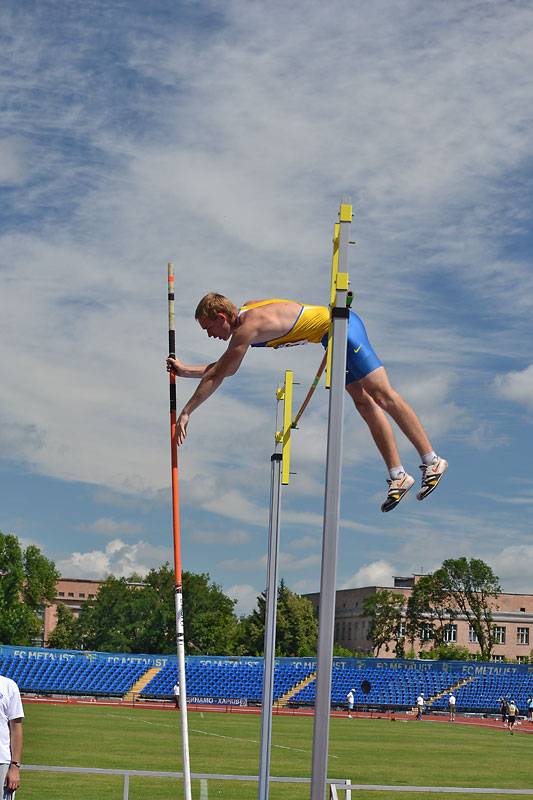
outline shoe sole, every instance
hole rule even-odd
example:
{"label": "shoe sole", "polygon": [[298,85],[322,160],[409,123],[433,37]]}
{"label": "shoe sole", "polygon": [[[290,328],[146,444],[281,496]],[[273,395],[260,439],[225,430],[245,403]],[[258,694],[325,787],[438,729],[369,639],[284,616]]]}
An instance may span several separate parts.
{"label": "shoe sole", "polygon": [[427,491],[422,492],[422,491],[417,494],[417,500],[421,501],[424,499],[435,490],[444,476],[448,466],[448,464],[445,469],[441,474],[437,476],[432,476],[436,478],[434,485],[430,487]]}
{"label": "shoe sole", "polygon": [[406,494],[411,490],[415,482],[406,489],[402,491],[402,493],[399,498],[388,507],[384,507],[388,504],[388,499],[382,504],[381,509],[382,513],[386,513],[396,508]]}

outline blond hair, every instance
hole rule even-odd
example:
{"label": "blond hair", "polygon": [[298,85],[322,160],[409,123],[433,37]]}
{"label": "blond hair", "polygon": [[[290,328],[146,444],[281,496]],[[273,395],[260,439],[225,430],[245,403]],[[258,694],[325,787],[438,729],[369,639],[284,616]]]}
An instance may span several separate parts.
{"label": "blond hair", "polygon": [[200,301],[195,312],[195,320],[206,319],[215,319],[218,313],[225,313],[232,321],[237,315],[237,308],[228,298],[218,293],[212,292],[205,295]]}

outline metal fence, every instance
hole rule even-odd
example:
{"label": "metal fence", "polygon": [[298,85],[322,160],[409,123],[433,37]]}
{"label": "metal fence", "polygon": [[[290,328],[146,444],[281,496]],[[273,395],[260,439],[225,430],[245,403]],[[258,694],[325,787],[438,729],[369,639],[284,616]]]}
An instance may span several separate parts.
{"label": "metal fence", "polygon": [[[124,780],[123,787],[123,800],[129,800],[129,786],[131,777],[154,778],[164,778],[183,779],[183,772],[178,772],[93,768],[71,767],[44,765],[31,765],[25,764],[23,770],[34,771],[92,775],[123,776]],[[258,782],[258,775],[232,775],[201,773],[191,773],[191,779],[200,781],[200,800],[208,800],[208,781]],[[351,787],[350,781],[345,779],[328,779],[329,789],[335,793],[329,795],[336,800],[343,798],[351,800],[350,789],[345,787]],[[270,783],[309,784],[310,778],[284,777],[270,776]],[[344,793],[339,796],[338,790]]]}
{"label": "metal fence", "polygon": [[[533,796],[533,788],[529,789],[486,787],[455,787],[449,786],[441,787],[402,785],[391,786],[387,785],[353,784],[349,779],[328,779],[329,791],[329,800],[351,800],[353,791],[400,792],[453,794],[457,793],[497,795]],[[123,800],[129,800],[129,785],[131,777],[183,779],[183,773],[178,772],[93,768],[68,767],[45,765],[25,765],[22,769],[30,771],[116,776],[124,776]],[[208,781],[258,782],[258,775],[232,775],[201,773],[191,773],[191,778],[200,782],[200,800],[208,800]],[[283,777],[271,776],[270,783],[309,784],[310,778]]]}

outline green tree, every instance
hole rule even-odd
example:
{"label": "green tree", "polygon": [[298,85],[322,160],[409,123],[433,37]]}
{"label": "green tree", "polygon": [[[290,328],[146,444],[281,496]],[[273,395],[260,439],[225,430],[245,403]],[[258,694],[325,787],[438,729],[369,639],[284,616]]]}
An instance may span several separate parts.
{"label": "green tree", "polygon": [[[276,638],[276,656],[294,657],[314,655],[316,651],[316,646],[318,626],[313,607],[309,600],[291,591],[282,579],[278,588],[277,603]],[[257,605],[250,615],[242,620],[239,638],[241,651],[254,655],[263,655],[266,606],[266,596],[263,592],[257,599]]]}
{"label": "green tree", "polygon": [[[111,577],[103,583],[96,597],[83,606],[78,622],[81,641],[85,649],[140,653],[145,652],[171,653],[176,651],[175,593],[174,572],[167,563],[158,569],[152,569],[139,586],[139,576],[134,576],[135,580]],[[219,586],[210,582],[209,575],[183,572],[183,607],[186,650],[204,654],[232,654],[238,625],[234,612],[235,601],[226,596]]]}
{"label": "green tree", "polygon": [[238,623],[234,610],[237,601],[228,597],[217,584],[211,583],[209,574],[199,574],[188,572],[183,572],[183,601],[185,637],[188,648],[202,654],[225,655],[233,654],[236,640]]}
{"label": "green tree", "polygon": [[401,658],[404,654],[404,637],[401,631],[401,626],[405,597],[401,594],[384,589],[364,599],[364,612],[370,619],[369,638],[372,644],[376,656],[382,647],[385,647],[386,652],[390,652],[390,645],[394,644],[395,654]]}
{"label": "green tree", "polygon": [[442,660],[465,661],[473,660],[472,654],[467,648],[452,644],[442,644],[427,651],[421,652],[419,657],[422,658]]}
{"label": "green tree", "polygon": [[423,576],[416,583],[407,604],[406,625],[408,638],[413,642],[415,638],[419,639],[422,645],[427,644],[434,648],[444,644],[446,626],[450,624],[457,615],[450,596],[441,570],[437,570],[435,573]]}
{"label": "green tree", "polygon": [[84,649],[117,652],[139,652],[136,647],[137,638],[144,621],[138,612],[136,592],[136,588],[128,586],[128,581],[124,578],[111,577],[106,579],[101,586],[95,598],[86,602],[82,607],[78,620],[80,635],[80,642]]}
{"label": "green tree", "polygon": [[0,533],[0,642],[4,644],[29,645],[42,629],[42,612],[45,606],[54,600],[57,582],[60,576],[53,562],[45,557],[36,546],[31,545],[24,551],[15,535]]}
{"label": "green tree", "polygon": [[474,631],[477,637],[481,653],[481,659],[485,661],[490,660],[494,643],[494,624],[492,611],[497,607],[495,601],[502,590],[497,577],[490,566],[480,559],[469,559],[463,557],[444,561],[439,573],[444,588],[447,592],[456,608],[464,615]]}
{"label": "green tree", "polygon": [[69,607],[62,603],[58,603],[56,608],[57,620],[56,626],[48,638],[47,647],[58,649],[79,649],[81,644],[80,629],[76,617]]}

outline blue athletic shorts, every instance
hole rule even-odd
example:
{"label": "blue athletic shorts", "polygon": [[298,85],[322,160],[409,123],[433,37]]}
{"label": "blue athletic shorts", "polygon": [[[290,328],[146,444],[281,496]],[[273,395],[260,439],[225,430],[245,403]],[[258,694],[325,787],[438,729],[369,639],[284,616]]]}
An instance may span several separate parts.
{"label": "blue athletic shorts", "polygon": [[[356,313],[350,310],[348,323],[347,344],[346,367],[346,385],[361,379],[382,365],[381,361],[376,354],[370,343],[362,320]],[[326,334],[322,340],[323,347],[327,347],[328,336]]]}

